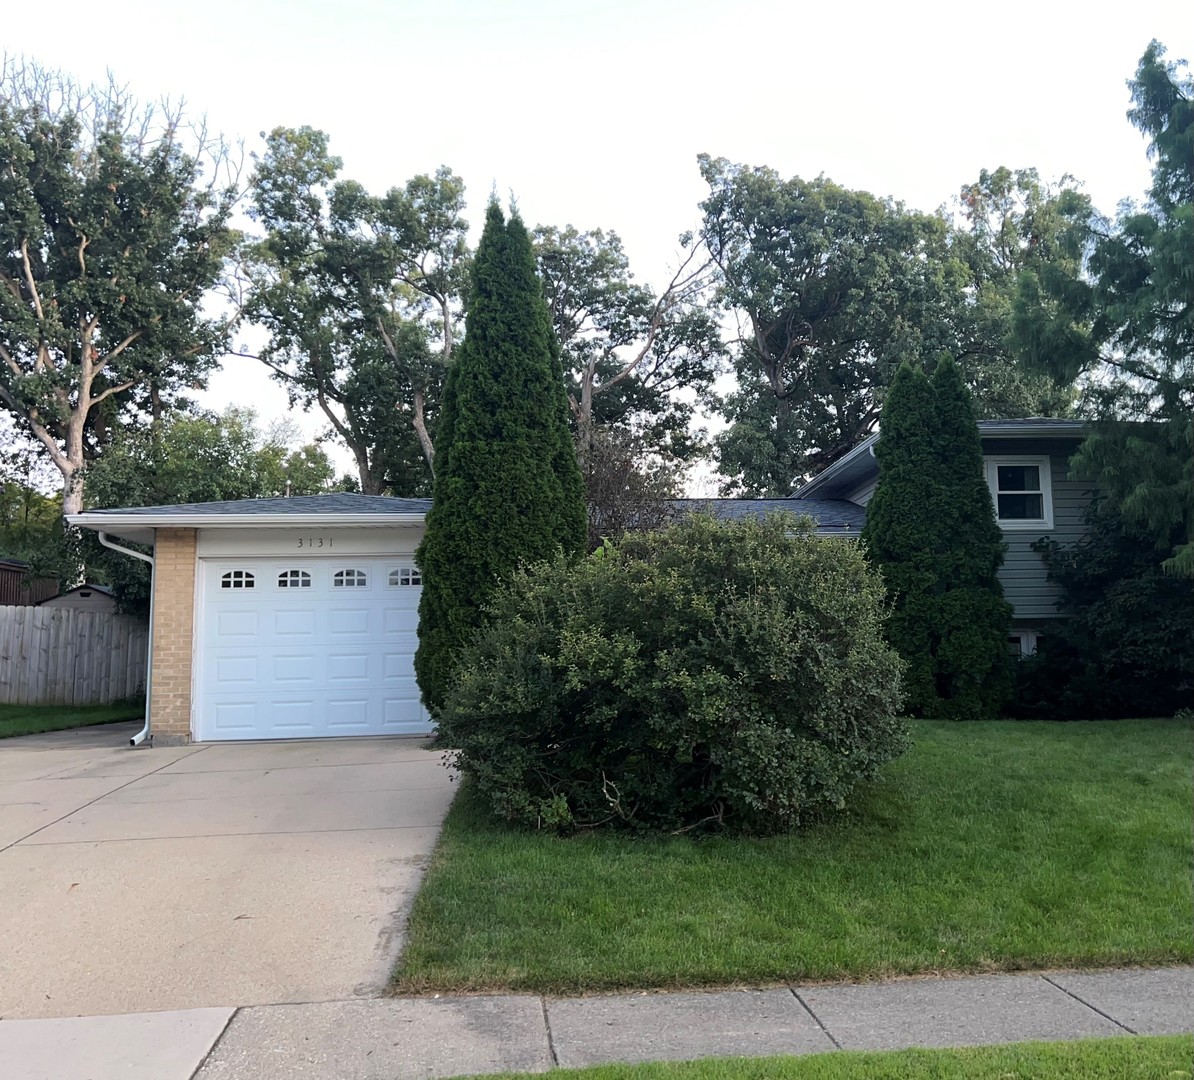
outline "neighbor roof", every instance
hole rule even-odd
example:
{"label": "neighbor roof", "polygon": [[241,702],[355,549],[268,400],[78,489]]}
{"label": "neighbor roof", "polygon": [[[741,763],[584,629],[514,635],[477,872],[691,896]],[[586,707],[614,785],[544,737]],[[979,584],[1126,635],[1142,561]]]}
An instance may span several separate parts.
{"label": "neighbor roof", "polygon": [[780,512],[794,513],[812,517],[821,532],[839,532],[851,535],[860,531],[865,521],[865,508],[846,500],[803,500],[796,502],[788,498],[772,499],[685,499],[676,501],[679,508],[694,511],[705,509],[723,520],[739,520],[764,517],[767,513]]}

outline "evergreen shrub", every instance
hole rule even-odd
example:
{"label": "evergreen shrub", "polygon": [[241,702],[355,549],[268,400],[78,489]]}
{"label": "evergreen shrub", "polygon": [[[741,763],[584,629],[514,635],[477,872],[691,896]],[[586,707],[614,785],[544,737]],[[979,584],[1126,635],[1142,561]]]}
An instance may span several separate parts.
{"label": "evergreen shrub", "polygon": [[463,651],[439,719],[442,742],[458,751],[459,765],[501,816],[524,825],[568,828],[602,825],[675,831],[727,829],[762,834],[792,829],[843,807],[859,784],[904,750],[908,738],[901,718],[900,661],[882,639],[883,587],[856,543],[812,537],[808,523],[785,513],[762,522],[726,523],[699,515],[659,531],[626,535],[577,563],[562,558],[523,570],[494,595],[487,625]]}

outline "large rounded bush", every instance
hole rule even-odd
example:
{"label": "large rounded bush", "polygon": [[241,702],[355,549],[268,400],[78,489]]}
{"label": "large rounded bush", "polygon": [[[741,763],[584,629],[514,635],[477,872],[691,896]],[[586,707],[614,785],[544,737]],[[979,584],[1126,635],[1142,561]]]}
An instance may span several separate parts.
{"label": "large rounded bush", "polygon": [[755,832],[783,831],[843,806],[855,786],[904,749],[907,735],[900,719],[899,660],[882,638],[883,587],[854,542],[812,537],[806,524],[786,513],[761,522],[727,524],[699,516],[657,532],[631,535],[579,562],[562,560],[524,570],[497,594],[486,627],[463,652],[439,719],[442,741],[458,750],[459,765],[504,817],[527,824],[563,827],[609,824],[666,830],[732,828]]}

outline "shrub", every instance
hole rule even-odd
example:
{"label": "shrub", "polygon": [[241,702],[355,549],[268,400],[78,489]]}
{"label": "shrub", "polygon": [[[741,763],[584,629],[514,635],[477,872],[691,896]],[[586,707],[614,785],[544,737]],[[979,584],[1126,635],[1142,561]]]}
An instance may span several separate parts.
{"label": "shrub", "polygon": [[906,747],[906,733],[900,717],[900,661],[882,639],[883,593],[879,576],[868,569],[859,547],[849,541],[813,538],[807,523],[785,514],[760,522],[729,524],[701,515],[656,532],[631,534],[577,563],[562,559],[523,570],[497,594],[486,626],[462,653],[454,684],[439,718],[443,742],[458,749],[460,766],[502,816],[520,823],[561,827],[611,825],[670,830],[731,828],[759,833],[787,830],[842,807],[856,786]]}
{"label": "shrub", "polygon": [[1182,542],[1181,533],[1159,546],[1149,534],[1125,524],[1120,516],[1096,500],[1090,510],[1085,538],[1072,546],[1043,542],[1038,545],[1048,563],[1050,579],[1061,587],[1063,618],[1041,640],[1036,657],[1018,664],[1017,693],[1012,708],[1013,715],[1062,719],[1166,716],[1194,702],[1194,580],[1165,572],[1162,564],[1172,547]]}

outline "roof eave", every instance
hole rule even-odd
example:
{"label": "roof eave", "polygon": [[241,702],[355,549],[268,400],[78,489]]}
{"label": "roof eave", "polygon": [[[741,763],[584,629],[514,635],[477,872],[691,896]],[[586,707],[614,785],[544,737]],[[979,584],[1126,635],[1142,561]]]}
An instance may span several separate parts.
{"label": "roof eave", "polygon": [[[844,475],[852,475],[859,461],[874,463],[871,451],[879,437],[877,432],[870,435],[861,443],[794,492],[790,497],[797,500],[811,497],[826,488],[834,486],[839,479],[844,479]],[[858,482],[851,481],[851,487]],[[876,472],[878,465],[873,465]]]}
{"label": "roof eave", "polygon": [[425,513],[403,513],[381,514],[374,513],[248,514],[182,514],[151,516],[142,514],[127,514],[83,512],[67,516],[68,523],[75,527],[83,527],[105,532],[123,528],[149,529],[166,528],[291,528],[385,526],[408,527],[425,524]]}
{"label": "roof eave", "polygon": [[1015,428],[1005,427],[985,427],[981,420],[979,426],[980,435],[983,439],[1002,438],[1008,439],[1025,438],[1046,438],[1080,439],[1084,437],[1086,430],[1086,425],[1063,426],[1058,424],[1027,425]]}

